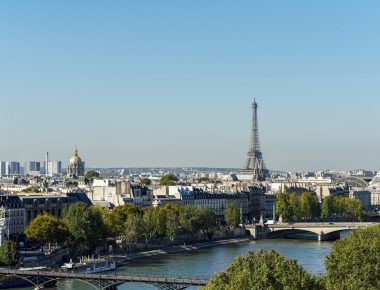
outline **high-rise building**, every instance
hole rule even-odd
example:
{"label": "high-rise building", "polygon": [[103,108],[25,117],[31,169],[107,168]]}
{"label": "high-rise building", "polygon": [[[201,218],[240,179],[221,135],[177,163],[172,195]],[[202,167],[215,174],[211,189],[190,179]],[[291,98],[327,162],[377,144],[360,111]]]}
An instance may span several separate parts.
{"label": "high-rise building", "polygon": [[6,174],[6,170],[7,172],[6,167],[6,162],[4,161],[0,161],[0,176],[5,176]]}
{"label": "high-rise building", "polygon": [[251,137],[249,150],[248,150],[246,162],[244,168],[239,172],[242,174],[252,175],[252,179],[255,181],[263,181],[269,176],[269,172],[265,164],[260,147],[258,127],[258,122],[257,111],[258,105],[254,99],[252,106],[252,120]]}
{"label": "high-rise building", "polygon": [[62,162],[60,161],[49,161],[48,164],[48,172],[50,176],[59,175],[62,173]]}
{"label": "high-rise building", "polygon": [[20,175],[20,163],[18,162],[11,161],[7,161],[6,164],[6,175],[10,176],[15,175]]}
{"label": "high-rise building", "polygon": [[41,172],[41,165],[39,161],[27,161],[29,162],[24,162],[24,175],[39,175]]}
{"label": "high-rise building", "polygon": [[45,174],[48,175],[49,175],[49,154],[47,151],[46,155],[45,166]]}

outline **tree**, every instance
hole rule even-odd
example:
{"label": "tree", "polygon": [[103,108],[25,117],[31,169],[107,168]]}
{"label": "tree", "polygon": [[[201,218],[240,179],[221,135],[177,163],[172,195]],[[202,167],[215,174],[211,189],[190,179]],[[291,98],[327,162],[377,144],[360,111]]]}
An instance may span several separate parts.
{"label": "tree", "polygon": [[156,207],[148,207],[143,209],[144,232],[144,236],[145,236],[147,240],[150,240],[157,237],[164,236],[166,231],[166,217],[165,212],[163,209]]}
{"label": "tree", "polygon": [[175,185],[178,180],[177,176],[176,175],[172,173],[168,173],[168,174],[163,175],[160,180],[160,185],[163,186],[170,186]]}
{"label": "tree", "polygon": [[16,263],[18,259],[18,252],[17,247],[15,242],[8,240],[7,239],[0,247],[0,265],[8,266],[16,264]]}
{"label": "tree", "polygon": [[317,196],[313,193],[309,192],[305,192],[300,196],[294,192],[289,194],[288,191],[277,193],[276,198],[276,211],[278,215],[282,215],[284,220],[289,221],[299,221],[304,219],[308,219],[314,217],[319,217],[320,213],[320,205]]}
{"label": "tree", "polygon": [[299,199],[300,207],[300,216],[307,219],[310,218],[319,217],[320,215],[320,205],[318,199],[318,198],[315,193],[309,192],[303,192]]}
{"label": "tree", "polygon": [[68,230],[67,226],[63,220],[45,214],[38,216],[30,222],[30,224],[26,227],[25,232],[26,235],[29,240],[34,241],[40,242],[49,245],[49,250],[52,242],[62,243],[66,241],[68,236]]}
{"label": "tree", "polygon": [[321,214],[322,218],[340,217],[340,218],[344,217],[349,218],[356,218],[361,221],[364,217],[362,204],[359,200],[346,197],[336,196],[328,196],[323,200],[322,207],[322,212]]}
{"label": "tree", "polygon": [[247,255],[235,258],[233,262],[228,266],[226,272],[219,273],[210,279],[204,290],[259,290],[263,289],[274,290],[280,289],[299,290],[320,290],[324,289],[324,282],[322,278],[313,276],[307,272],[298,264],[296,260],[288,260],[282,255],[274,251],[260,250],[256,253],[249,251]]}
{"label": "tree", "polygon": [[99,172],[93,171],[89,171],[87,172],[86,172],[84,177],[87,179],[91,179],[91,180],[95,178],[98,178],[99,176]]}
{"label": "tree", "polygon": [[82,253],[90,251],[96,246],[100,244],[105,237],[106,229],[102,217],[101,213],[97,210],[89,206],[82,202],[77,202],[70,205],[64,209],[63,213],[63,217],[72,238],[71,242],[71,246],[76,250]]}
{"label": "tree", "polygon": [[291,207],[289,203],[289,194],[286,192],[278,192],[276,195],[276,213],[280,216],[281,214],[284,220],[289,220],[293,217],[293,213]]}
{"label": "tree", "polygon": [[142,237],[144,229],[144,223],[143,218],[141,214],[137,213],[138,214],[130,214],[127,219],[125,223],[125,229],[124,233],[126,240],[130,243],[135,243],[139,240],[138,239]]}
{"label": "tree", "polygon": [[227,224],[233,228],[237,228],[239,224],[239,210],[237,206],[233,203],[230,203],[225,210],[225,219]]}
{"label": "tree", "polygon": [[147,186],[150,186],[151,184],[151,180],[148,178],[143,178],[141,182],[143,182],[141,183]]}
{"label": "tree", "polygon": [[86,172],[84,177],[85,179],[85,183],[87,184],[93,181],[95,179],[93,178],[98,178],[100,174],[98,173],[100,172],[93,171],[90,171]]}
{"label": "tree", "polygon": [[327,289],[331,290],[346,289],[344,290],[369,289],[373,290],[380,289],[380,225],[376,225],[369,228],[356,230],[349,234],[349,236],[335,242],[331,252],[326,258],[327,280]]}
{"label": "tree", "polygon": [[141,213],[141,211],[138,207],[131,205],[122,205],[117,207],[112,210],[109,216],[109,221],[112,226],[113,235],[115,236],[119,236],[124,234],[125,232],[125,223],[129,215]]}
{"label": "tree", "polygon": [[111,211],[108,209],[104,207],[98,205],[94,205],[90,208],[95,212],[97,212],[101,215],[103,223],[105,227],[105,235],[108,237],[112,236],[113,230],[113,226],[110,219]]}
{"label": "tree", "polygon": [[200,231],[208,234],[212,234],[213,233],[215,229],[215,225],[216,221],[214,211],[209,207],[198,207],[197,210],[197,215],[199,219],[200,223]]}
{"label": "tree", "polygon": [[195,233],[199,231],[201,227],[201,222],[200,218],[197,214],[198,207],[193,205],[190,205],[185,207],[181,208],[180,215],[180,223],[181,227],[185,232],[190,233]]}
{"label": "tree", "polygon": [[177,205],[167,204],[164,208],[165,213],[166,217],[166,235],[169,237],[170,241],[173,241],[175,237],[178,233],[180,229],[180,217],[181,207]]}
{"label": "tree", "polygon": [[301,216],[300,208],[299,197],[295,192],[292,192],[289,196],[289,200],[290,214],[289,221],[296,221],[300,220]]}
{"label": "tree", "polygon": [[329,196],[325,197],[322,203],[322,207],[321,216],[323,218],[328,218],[333,216],[334,212],[334,206],[335,208],[334,201],[335,200],[334,196]]}

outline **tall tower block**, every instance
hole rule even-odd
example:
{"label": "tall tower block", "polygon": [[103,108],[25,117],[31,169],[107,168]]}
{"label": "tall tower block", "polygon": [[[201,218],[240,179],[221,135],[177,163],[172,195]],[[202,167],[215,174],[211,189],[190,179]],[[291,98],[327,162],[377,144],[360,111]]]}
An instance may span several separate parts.
{"label": "tall tower block", "polygon": [[50,153],[46,152],[45,168],[45,175],[49,175],[49,164],[48,166],[49,162],[49,154]]}
{"label": "tall tower block", "polygon": [[246,175],[252,175],[252,179],[255,181],[263,181],[269,176],[269,172],[266,168],[265,164],[260,147],[258,127],[258,121],[257,112],[258,106],[255,100],[252,104],[252,123],[250,143],[249,149],[247,153],[247,157],[244,168],[240,170],[240,173]]}

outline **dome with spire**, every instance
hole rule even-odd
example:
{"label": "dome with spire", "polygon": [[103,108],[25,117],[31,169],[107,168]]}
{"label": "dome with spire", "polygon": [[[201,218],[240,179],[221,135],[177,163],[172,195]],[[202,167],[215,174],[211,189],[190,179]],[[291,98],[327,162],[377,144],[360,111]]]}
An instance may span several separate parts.
{"label": "dome with spire", "polygon": [[73,154],[73,155],[70,159],[69,164],[72,165],[77,165],[81,163],[82,161],[78,154],[78,151],[76,147]]}
{"label": "dome with spire", "polygon": [[72,156],[69,161],[68,171],[67,172],[69,177],[77,177],[84,176],[85,163],[82,160],[79,156],[78,154],[78,150],[76,147]]}

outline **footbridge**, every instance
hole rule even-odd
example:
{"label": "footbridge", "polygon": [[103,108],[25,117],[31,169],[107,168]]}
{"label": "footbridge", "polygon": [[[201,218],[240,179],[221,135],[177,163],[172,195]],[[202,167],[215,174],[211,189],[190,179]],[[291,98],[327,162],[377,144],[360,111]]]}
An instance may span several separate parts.
{"label": "footbridge", "polygon": [[271,225],[267,225],[267,237],[271,237],[280,236],[289,237],[292,235],[308,234],[312,234],[317,236],[319,241],[340,239],[340,232],[350,230],[362,228],[366,228],[375,224],[371,222],[336,222],[332,223],[316,222],[314,223],[310,222],[306,223],[276,223]]}
{"label": "footbridge", "polygon": [[4,268],[0,270],[0,276],[13,276],[27,281],[33,285],[37,289],[42,289],[46,287],[50,287],[60,280],[67,279],[73,279],[80,280],[90,285],[95,289],[110,290],[115,290],[120,285],[129,282],[150,284],[153,287],[157,289],[168,290],[172,290],[185,289],[191,286],[205,286],[209,279],[179,278],[160,277],[150,276],[122,275],[98,274],[90,274],[72,273],[49,271],[31,271],[11,269],[4,269]]}

